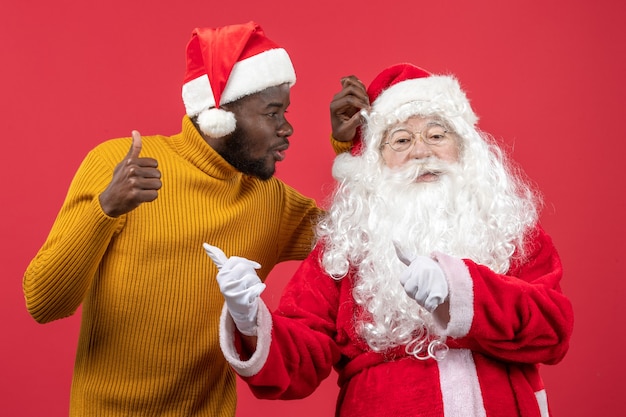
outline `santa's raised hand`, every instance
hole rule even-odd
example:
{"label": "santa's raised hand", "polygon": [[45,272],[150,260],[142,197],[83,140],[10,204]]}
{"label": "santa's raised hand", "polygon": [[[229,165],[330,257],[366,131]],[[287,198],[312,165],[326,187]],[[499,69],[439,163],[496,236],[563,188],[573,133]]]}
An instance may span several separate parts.
{"label": "santa's raised hand", "polygon": [[432,258],[424,256],[413,256],[405,254],[398,244],[394,242],[394,246],[398,257],[408,268],[403,271],[399,277],[399,280],[408,296],[415,300],[420,305],[430,312],[432,312],[447,299],[449,292],[447,280],[444,272],[437,262]]}
{"label": "santa's raised hand", "polygon": [[227,308],[236,326],[243,335],[250,336],[257,336],[257,316],[260,296],[266,287],[254,270],[262,268],[260,264],[242,257],[235,256],[227,257],[221,249],[205,242],[203,246],[207,254],[214,262],[218,268],[217,281],[221,292],[224,297]]}

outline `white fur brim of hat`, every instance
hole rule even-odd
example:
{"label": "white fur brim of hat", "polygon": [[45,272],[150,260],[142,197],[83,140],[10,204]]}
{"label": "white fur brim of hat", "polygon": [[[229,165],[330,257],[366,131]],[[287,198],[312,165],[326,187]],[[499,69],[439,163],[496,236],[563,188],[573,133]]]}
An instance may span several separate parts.
{"label": "white fur brim of hat", "polygon": [[425,115],[437,114],[453,122],[462,120],[470,126],[474,126],[478,120],[472,109],[468,100],[457,79],[453,76],[434,75],[427,77],[407,80],[398,83],[384,90],[373,103],[368,122],[376,126],[369,126],[379,133],[385,130],[391,125],[406,120],[411,116],[418,114]]}
{"label": "white fur brim of hat", "polygon": [[[237,62],[234,66],[221,96],[220,105],[230,103],[248,95],[256,93],[271,87],[287,83],[292,86],[296,83],[296,77],[294,68],[286,51],[281,48],[275,48]],[[187,114],[191,117],[198,115],[198,124],[203,132],[212,137],[220,137],[233,132],[237,121],[232,113],[216,108],[215,98],[207,74],[203,75],[184,84],[182,88],[182,96]]]}

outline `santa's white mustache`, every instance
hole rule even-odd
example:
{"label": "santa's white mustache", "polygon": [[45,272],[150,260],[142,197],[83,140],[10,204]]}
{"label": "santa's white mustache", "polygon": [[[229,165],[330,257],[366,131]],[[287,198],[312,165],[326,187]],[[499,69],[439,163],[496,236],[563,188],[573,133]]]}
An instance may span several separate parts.
{"label": "santa's white mustache", "polygon": [[408,161],[400,167],[389,169],[387,173],[390,179],[394,179],[400,181],[411,181],[415,180],[421,176],[427,174],[444,175],[450,173],[453,169],[451,164],[434,157],[429,157],[422,159]]}

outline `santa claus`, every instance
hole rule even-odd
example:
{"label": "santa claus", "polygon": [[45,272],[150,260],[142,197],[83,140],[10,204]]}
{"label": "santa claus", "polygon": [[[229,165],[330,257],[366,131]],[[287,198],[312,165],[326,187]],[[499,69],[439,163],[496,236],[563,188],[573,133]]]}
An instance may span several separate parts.
{"label": "santa claus", "polygon": [[[385,69],[370,85],[366,92],[371,105],[350,110],[347,123],[363,122],[351,142],[351,151],[337,156],[332,172],[338,184],[330,208],[317,227],[318,244],[288,284],[276,311],[270,313],[260,297],[264,285],[255,274],[256,262],[234,256],[228,257],[217,248],[205,243],[207,252],[221,268],[217,279],[226,301],[221,324],[221,348],[233,368],[260,398],[293,399],[309,395],[334,368],[339,376],[338,416],[549,416],[546,393],[537,366],[559,362],[567,351],[573,322],[572,305],[560,290],[561,262],[550,238],[538,224],[540,198],[491,138],[476,128],[477,118],[455,76],[435,75],[407,63]],[[355,102],[347,99],[358,94],[358,83],[346,82],[334,101]]]}

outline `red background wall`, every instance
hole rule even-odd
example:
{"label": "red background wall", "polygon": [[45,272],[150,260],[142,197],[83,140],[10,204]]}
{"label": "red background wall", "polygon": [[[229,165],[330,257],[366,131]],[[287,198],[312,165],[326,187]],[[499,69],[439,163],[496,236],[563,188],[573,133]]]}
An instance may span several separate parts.
{"label": "red background wall", "polygon": [[[43,326],[35,323],[25,311],[21,288],[22,273],[46,237],[75,170],[88,150],[105,139],[129,135],[133,128],[146,135],[178,133],[184,109],[180,98],[185,45],[193,28],[257,20],[271,38],[289,49],[299,78],[292,92],[291,120],[296,129],[287,159],[279,165],[278,176],[323,204],[331,184],[330,169],[333,154],[328,143],[328,103],[339,87],[339,77],[353,73],[368,83],[382,67],[407,60],[435,72],[457,74],[481,119],[480,126],[498,137],[545,194],[546,208],[541,219],[558,246],[566,268],[563,286],[575,305],[576,321],[571,351],[560,365],[542,368],[554,416],[621,416],[626,405],[624,389],[624,283],[625,221],[623,153],[626,57],[623,2],[618,0],[572,1],[393,1],[362,3],[321,0],[310,2],[245,0],[220,3],[194,0],[182,2],[114,0],[102,2],[36,0],[4,3],[0,15],[0,114],[4,136],[0,179],[2,196],[0,257],[4,272],[0,281],[0,414],[7,416],[67,416],[69,390],[80,315]],[[333,375],[312,397],[296,402],[257,401],[242,387],[239,416],[299,415],[305,416],[331,415],[337,388]],[[294,262],[277,268],[263,297],[273,306],[285,281],[296,266]]]}

